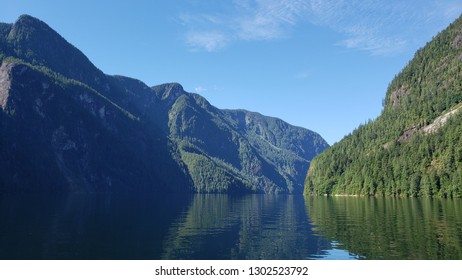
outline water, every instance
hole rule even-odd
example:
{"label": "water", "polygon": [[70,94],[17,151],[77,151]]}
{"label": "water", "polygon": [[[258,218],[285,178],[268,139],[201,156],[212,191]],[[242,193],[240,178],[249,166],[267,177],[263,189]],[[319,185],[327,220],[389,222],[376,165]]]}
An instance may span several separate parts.
{"label": "water", "polygon": [[460,200],[424,199],[358,198],[345,197],[337,198],[308,198],[286,195],[193,195],[189,196],[167,195],[159,197],[152,195],[78,195],[15,195],[0,195],[0,259],[462,259],[462,206]]}
{"label": "water", "polygon": [[419,198],[374,198],[352,197],[336,197],[324,198],[307,198],[306,203],[310,219],[316,230],[327,239],[338,242],[337,248],[353,252],[362,258],[369,259],[462,259],[462,200]]}

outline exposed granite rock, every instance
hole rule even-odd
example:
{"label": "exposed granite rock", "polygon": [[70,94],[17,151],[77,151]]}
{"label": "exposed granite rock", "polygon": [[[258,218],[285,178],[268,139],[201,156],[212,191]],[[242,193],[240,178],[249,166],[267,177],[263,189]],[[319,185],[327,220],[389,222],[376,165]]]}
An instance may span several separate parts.
{"label": "exposed granite rock", "polygon": [[400,87],[400,88],[396,90],[391,93],[392,104],[393,108],[395,108],[399,106],[400,102],[401,99],[406,96],[410,94],[409,93],[404,87]]}

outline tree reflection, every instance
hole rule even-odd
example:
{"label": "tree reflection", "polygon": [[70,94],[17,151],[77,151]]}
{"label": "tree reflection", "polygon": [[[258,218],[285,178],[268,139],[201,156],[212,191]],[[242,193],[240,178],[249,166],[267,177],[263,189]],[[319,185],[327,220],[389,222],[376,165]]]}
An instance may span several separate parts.
{"label": "tree reflection", "polygon": [[163,258],[168,259],[305,259],[318,254],[329,247],[329,243],[313,233],[307,219],[303,197],[286,195],[255,195],[237,196],[208,194],[206,195],[195,195],[190,208],[172,227],[164,251]]}
{"label": "tree reflection", "polygon": [[461,200],[437,199],[399,198],[332,197],[307,197],[306,202],[307,212],[316,229],[322,234],[340,243],[339,247],[369,259],[462,259],[462,207]]}

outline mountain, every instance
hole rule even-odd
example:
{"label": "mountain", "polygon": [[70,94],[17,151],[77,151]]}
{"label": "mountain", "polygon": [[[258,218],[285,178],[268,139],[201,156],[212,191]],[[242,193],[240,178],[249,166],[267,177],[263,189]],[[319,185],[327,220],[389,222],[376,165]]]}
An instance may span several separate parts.
{"label": "mountain", "polygon": [[324,150],[328,145],[317,133],[298,127],[292,126],[277,118],[267,117],[260,114],[241,110],[221,110],[213,106],[200,95],[185,92],[179,84],[164,84],[152,88],[159,100],[158,104],[162,113],[156,117],[164,123],[164,130],[174,142],[181,162],[185,164],[193,182],[195,191],[202,192],[232,192],[245,190],[255,192],[273,193],[278,192],[303,193],[303,181],[311,159],[317,154]]}
{"label": "mountain", "polygon": [[313,157],[329,146],[317,133],[287,124],[281,120],[242,110],[221,110],[213,106],[202,96],[184,91],[180,84],[172,83],[151,87],[133,78],[106,75],[89,61],[86,56],[42,21],[24,14],[13,24],[0,23],[0,191],[54,191],[105,192],[137,190],[179,192],[231,192],[302,193],[305,174]]}
{"label": "mountain", "polygon": [[28,16],[21,16],[14,25],[1,24],[0,107],[0,129],[1,135],[0,156],[0,189],[10,191],[81,191],[86,192],[117,191],[133,189],[160,190],[170,191],[178,186],[188,186],[189,181],[171,156],[169,141],[161,129],[133,114],[140,114],[132,108],[135,100],[125,107],[115,103],[115,99],[127,95],[122,83],[118,83],[116,79],[105,75],[99,70],[79,51],[67,42],[43,22]]}
{"label": "mountain", "polygon": [[459,18],[424,47],[416,52],[415,56],[390,84],[384,100],[384,106],[380,117],[361,126],[313,160],[305,182],[305,192],[318,195],[327,194],[343,194],[458,197],[462,197],[462,47],[462,18]]}

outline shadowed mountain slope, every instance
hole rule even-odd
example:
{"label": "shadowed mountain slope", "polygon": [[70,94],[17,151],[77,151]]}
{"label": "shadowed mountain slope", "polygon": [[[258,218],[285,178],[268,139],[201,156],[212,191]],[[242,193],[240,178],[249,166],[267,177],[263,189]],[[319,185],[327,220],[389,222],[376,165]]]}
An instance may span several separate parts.
{"label": "shadowed mountain slope", "polygon": [[329,145],[318,135],[308,130],[290,125],[280,120],[241,110],[219,110],[199,95],[185,92],[180,84],[173,83],[150,87],[138,80],[126,77],[106,75],[91,63],[86,56],[43,22],[25,14],[13,24],[0,23],[0,191],[50,191],[104,192],[137,190],[181,192],[272,192],[302,193],[305,174],[311,159]]}

